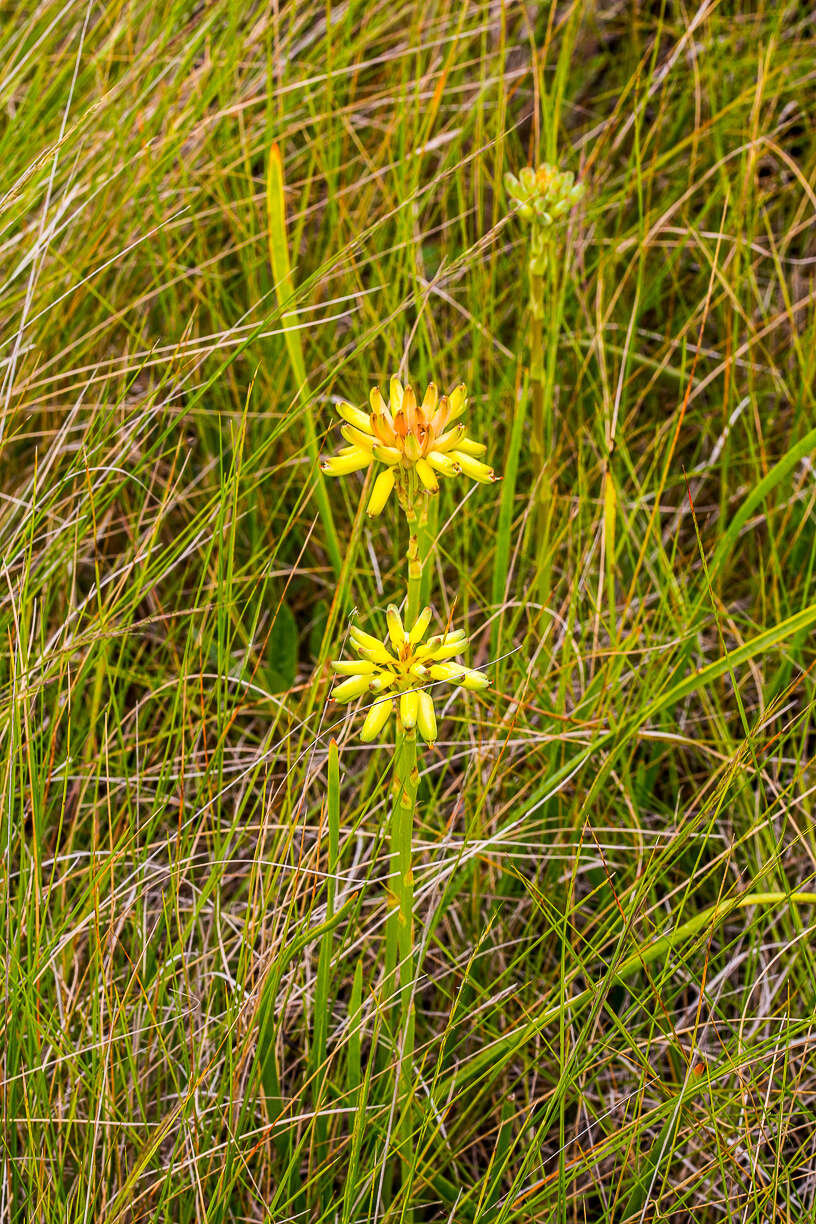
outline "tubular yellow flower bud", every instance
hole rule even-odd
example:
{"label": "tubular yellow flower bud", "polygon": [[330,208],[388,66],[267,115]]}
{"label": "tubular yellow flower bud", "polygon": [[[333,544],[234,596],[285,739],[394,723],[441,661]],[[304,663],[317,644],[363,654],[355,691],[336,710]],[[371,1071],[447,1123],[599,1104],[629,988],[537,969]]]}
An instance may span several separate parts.
{"label": "tubular yellow flower bud", "polygon": [[575,183],[573,172],[560,172],[557,167],[544,162],[535,169],[529,165],[522,168],[517,177],[509,173],[504,176],[504,185],[511,202],[520,216],[542,231],[546,231],[556,219],[564,215],[584,194],[583,184]]}
{"label": "tubular yellow flower bud", "polygon": [[390,402],[391,412],[395,413],[402,408],[403,398],[404,393],[402,384],[398,377],[395,375],[391,377],[389,386]]}
{"label": "tubular yellow flower bud", "polygon": [[395,481],[394,468],[389,466],[378,475],[374,483],[367,507],[367,513],[371,518],[381,513],[394,487]]}
{"label": "tubular yellow flower bud", "polygon": [[370,432],[370,421],[369,414],[358,408],[344,401],[337,405],[337,412],[347,423],[359,430],[366,432]]}
{"label": "tubular yellow flower bud", "polygon": [[361,632],[355,633],[350,630],[350,637],[358,652],[363,658],[381,666],[396,662],[393,657],[383,644],[379,640]]}
{"label": "tubular yellow flower bud", "polygon": [[432,613],[431,608],[426,606],[419,614],[414,624],[408,632],[408,639],[411,644],[416,644],[423,638],[431,619]]}
{"label": "tubular yellow flower bud", "polygon": [[380,693],[385,691],[395,683],[395,677],[387,672],[380,672],[374,679],[370,680],[370,691],[374,693]]}
{"label": "tubular yellow flower bud", "polygon": [[448,419],[450,421],[456,420],[465,411],[467,404],[467,398],[465,384],[459,384],[450,395],[448,399],[449,408]]}
{"label": "tubular yellow flower bud", "polygon": [[465,436],[455,447],[463,453],[477,458],[485,454],[487,449],[485,445],[477,442]]}
{"label": "tubular yellow flower bud", "polygon": [[451,456],[460,466],[464,473],[480,483],[490,483],[498,480],[492,468],[460,450],[451,451]]}
{"label": "tubular yellow flower bud", "polygon": [[370,434],[348,424],[343,424],[340,431],[342,436],[350,445],[359,449],[366,453],[370,453],[376,443],[376,439]]}
{"label": "tubular yellow flower bud", "polygon": [[433,449],[437,452],[445,452],[456,446],[460,446],[465,434],[465,428],[464,424],[460,423],[436,438]]}
{"label": "tubular yellow flower bud", "polygon": [[365,659],[371,661],[380,666],[386,666],[395,661],[384,646],[378,643],[377,647],[357,646],[358,653]]}
{"label": "tubular yellow flower bud", "polygon": [[372,460],[372,453],[354,448],[353,452],[338,456],[329,457],[321,461],[321,468],[325,474],[336,476],[346,475],[369,466]]}
{"label": "tubular yellow flower bud", "polygon": [[349,636],[352,641],[357,647],[379,648],[384,650],[390,661],[391,657],[378,638],[364,631],[355,625],[351,625],[349,629]]}
{"label": "tubular yellow flower bud", "polygon": [[386,617],[389,635],[393,647],[397,652],[405,641],[406,635],[399,612],[396,606],[392,604],[387,607]]}
{"label": "tubular yellow flower bud", "polygon": [[415,463],[421,460],[422,456],[421,448],[416,436],[413,432],[408,432],[405,437],[405,443],[404,447],[406,458]]}
{"label": "tubular yellow flower bud", "polygon": [[376,671],[376,665],[372,662],[367,660],[353,661],[335,660],[331,662],[332,669],[339,675],[346,676],[370,676]]}
{"label": "tubular yellow flower bud", "polygon": [[441,644],[433,650],[431,657],[437,662],[441,662],[454,657],[462,652],[464,645],[462,642],[455,642],[448,644]]}
{"label": "tubular yellow flower bud", "polygon": [[446,455],[437,451],[431,451],[428,455],[427,459],[430,466],[435,470],[445,475],[456,475],[462,468]]}
{"label": "tubular yellow flower bud", "polygon": [[431,466],[425,459],[420,458],[416,461],[415,468],[417,473],[422,483],[429,492],[434,493],[438,492],[438,481]]}
{"label": "tubular yellow flower bud", "polygon": [[342,703],[350,701],[368,691],[370,684],[370,676],[366,675],[353,676],[336,685],[331,694],[335,701]]}
{"label": "tubular yellow flower bud", "polygon": [[438,391],[435,383],[431,382],[427,387],[423,398],[421,407],[423,415],[426,419],[430,419],[435,412],[438,401]]}
{"label": "tubular yellow flower bud", "polygon": [[475,691],[486,689],[490,684],[490,679],[480,671],[471,669],[464,669],[465,674],[462,677],[459,682],[461,686],[467,689]]}
{"label": "tubular yellow flower bud", "polygon": [[417,715],[417,727],[423,739],[429,744],[435,743],[437,736],[437,725],[433,701],[429,693],[420,689],[417,693],[418,702]]}
{"label": "tubular yellow flower bud", "polygon": [[465,674],[467,670],[463,665],[447,662],[439,662],[431,665],[429,670],[432,678],[436,680],[458,681]]}
{"label": "tubular yellow flower bud", "polygon": [[373,453],[375,458],[388,465],[393,466],[399,463],[401,459],[401,453],[398,448],[382,445],[373,447]]}
{"label": "tubular yellow flower bud", "polygon": [[386,411],[386,405],[379,388],[375,386],[371,388],[369,396],[369,401],[373,415],[385,415]]}
{"label": "tubular yellow flower bud", "polygon": [[380,736],[393,710],[393,701],[389,699],[384,699],[375,703],[368,711],[361,730],[360,737],[363,742],[371,742]]}
{"label": "tubular yellow flower bud", "polygon": [[416,725],[419,705],[419,692],[415,691],[409,691],[402,694],[400,698],[400,718],[404,729],[409,730],[413,729]]}

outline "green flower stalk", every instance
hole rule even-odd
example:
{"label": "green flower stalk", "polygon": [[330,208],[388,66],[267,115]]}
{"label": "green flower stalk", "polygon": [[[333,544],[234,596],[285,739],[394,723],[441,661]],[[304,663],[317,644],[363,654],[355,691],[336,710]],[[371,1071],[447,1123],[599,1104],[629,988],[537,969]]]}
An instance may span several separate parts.
{"label": "green flower stalk", "polygon": [[[517,177],[510,173],[505,175],[505,188],[516,213],[529,227],[529,246],[528,269],[530,323],[529,341],[530,359],[529,371],[532,406],[532,428],[531,449],[536,461],[539,493],[538,536],[540,588],[543,603],[549,598],[549,580],[550,492],[544,475],[547,461],[553,447],[552,406],[558,338],[566,277],[567,252],[563,250],[561,260],[557,258],[561,224],[568,212],[584,195],[584,185],[574,181],[574,175],[544,162],[537,170],[525,166]],[[543,341],[545,320],[547,324],[547,344]]]}

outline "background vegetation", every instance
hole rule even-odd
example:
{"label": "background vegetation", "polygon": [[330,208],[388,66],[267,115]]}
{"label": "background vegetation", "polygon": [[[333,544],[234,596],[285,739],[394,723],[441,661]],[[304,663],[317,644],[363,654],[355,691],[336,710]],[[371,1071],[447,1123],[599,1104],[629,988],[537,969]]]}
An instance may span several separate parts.
{"label": "background vegetation", "polygon": [[[2,865],[1,1218],[11,1221],[397,1221],[409,1194],[418,1220],[467,1222],[816,1220],[813,910],[784,899],[814,879],[814,435],[816,149],[813,17],[805,5],[725,2],[344,4],[44,0],[3,7],[0,72],[0,429],[0,746]],[[522,226],[506,216],[502,172],[548,157],[580,173],[588,192],[565,233],[573,271],[560,306],[549,598],[538,598],[532,461],[523,446],[511,523],[499,522],[500,487],[444,486],[434,603],[473,631],[473,663],[492,669],[494,689],[451,701],[436,748],[423,754],[416,880],[421,973],[413,1118],[417,1155],[386,1204],[383,1172],[392,1167],[394,1041],[381,995],[388,753],[357,743],[354,719],[325,700],[352,607],[364,628],[400,588],[406,539],[394,507],[373,524],[361,519],[359,476],[327,488],[345,569],[338,582],[317,508],[307,405],[322,445],[334,446],[332,396],[358,401],[395,370],[471,389],[473,430],[502,470],[513,412],[524,393],[525,261]],[[267,166],[273,141],[281,149],[293,281],[278,303],[268,240]],[[340,744],[342,798],[335,889],[341,920],[327,933],[326,755],[332,734]],[[281,1068],[283,1105],[273,1110],[256,1083],[258,1031]],[[615,969],[699,914],[699,928],[620,980]],[[705,909],[751,890],[784,895],[709,922]],[[300,389],[283,327],[297,328],[309,390]]]}

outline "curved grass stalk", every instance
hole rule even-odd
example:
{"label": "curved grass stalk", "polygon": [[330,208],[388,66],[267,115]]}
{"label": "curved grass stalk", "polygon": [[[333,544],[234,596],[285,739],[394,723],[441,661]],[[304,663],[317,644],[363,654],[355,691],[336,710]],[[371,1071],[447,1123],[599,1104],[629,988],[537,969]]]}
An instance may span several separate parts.
{"label": "curved grass stalk", "polygon": [[[797,905],[816,905],[816,892],[800,891],[789,893],[776,891],[751,893],[710,906],[672,931],[649,944],[639,948],[608,973],[607,984],[622,984],[659,959],[677,945],[684,942],[709,926],[714,927],[736,911],[754,906],[777,907],[787,903]],[[486,1045],[466,1063],[436,1085],[440,1099],[445,1099],[452,1089],[458,1090],[478,1077],[491,1065],[503,1065],[513,1053],[539,1034],[545,1026],[566,1014],[574,1014],[592,1002],[597,993],[598,986],[590,986],[571,997],[543,1009],[539,1015]]]}

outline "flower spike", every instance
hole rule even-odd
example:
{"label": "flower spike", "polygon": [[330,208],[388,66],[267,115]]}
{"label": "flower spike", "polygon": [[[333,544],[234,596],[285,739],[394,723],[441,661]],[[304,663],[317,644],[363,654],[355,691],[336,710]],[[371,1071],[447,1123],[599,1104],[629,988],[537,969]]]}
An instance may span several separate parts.
{"label": "flower spike", "polygon": [[360,658],[360,662],[339,660],[331,664],[341,678],[332,691],[332,697],[343,704],[367,693],[379,697],[368,709],[361,733],[362,742],[371,742],[381,736],[398,701],[399,718],[404,730],[411,731],[415,728],[427,743],[434,743],[437,737],[437,726],[432,693],[422,685],[446,681],[473,691],[487,688],[491,681],[482,672],[451,660],[466,649],[468,642],[465,630],[457,630],[425,638],[432,614],[429,607],[424,608],[410,628],[405,625],[395,605],[389,605],[386,616],[388,635],[386,643],[353,625],[349,631],[349,639]]}
{"label": "flower spike", "polygon": [[432,495],[439,491],[439,476],[449,478],[463,475],[478,482],[489,483],[497,479],[493,469],[480,460],[487,450],[484,445],[466,436],[464,423],[455,423],[466,410],[468,401],[465,386],[459,383],[447,396],[440,397],[435,383],[429,383],[420,403],[411,385],[404,386],[396,375],[389,383],[388,404],[378,386],[372,389],[369,397],[370,413],[345,401],[336,408],[342,421],[341,434],[348,444],[339,454],[322,460],[322,470],[328,475],[344,475],[369,466],[374,460],[385,465],[375,480],[367,507],[368,516],[380,515],[395,487],[402,505],[410,505],[417,495]]}
{"label": "flower spike", "polygon": [[505,174],[504,181],[506,190],[520,217],[543,229],[548,229],[583,197],[585,185],[575,181],[573,172],[562,172],[552,165],[543,162],[536,170],[528,166],[524,167],[517,177],[511,173]]}

